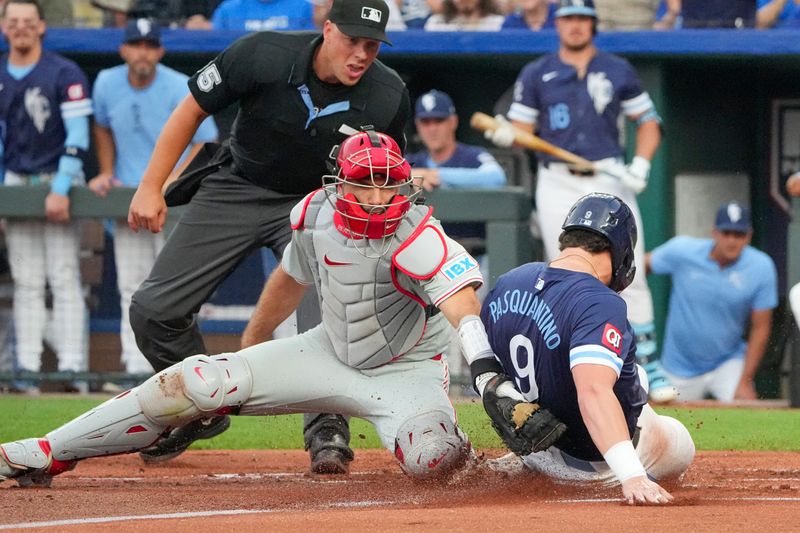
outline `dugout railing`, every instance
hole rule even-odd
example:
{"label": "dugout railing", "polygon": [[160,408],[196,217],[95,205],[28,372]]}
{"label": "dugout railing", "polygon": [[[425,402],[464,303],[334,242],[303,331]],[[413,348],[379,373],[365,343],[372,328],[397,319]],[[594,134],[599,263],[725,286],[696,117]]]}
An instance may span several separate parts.
{"label": "dugout railing", "polygon": [[[539,249],[532,238],[529,227],[531,200],[529,194],[519,186],[493,189],[480,189],[438,190],[426,194],[428,204],[434,206],[434,215],[443,222],[475,222],[485,224],[486,231],[485,246],[489,261],[489,280],[490,287],[499,275],[519,265],[534,259]],[[135,190],[127,188],[112,189],[106,197],[99,197],[84,187],[75,187],[70,192],[70,211],[74,219],[122,218],[127,216],[128,207]],[[44,218],[45,198],[49,191],[48,186],[0,186],[0,218]],[[75,374],[58,372],[24,373],[0,372],[0,383],[18,380],[44,381],[86,380],[92,382],[124,382],[147,376],[132,376],[123,372],[96,372],[90,368],[89,372]],[[238,335],[246,324],[241,321],[225,321],[203,320],[200,327],[204,334],[224,332],[231,335]],[[174,221],[181,215],[181,208],[170,208],[169,220]]]}

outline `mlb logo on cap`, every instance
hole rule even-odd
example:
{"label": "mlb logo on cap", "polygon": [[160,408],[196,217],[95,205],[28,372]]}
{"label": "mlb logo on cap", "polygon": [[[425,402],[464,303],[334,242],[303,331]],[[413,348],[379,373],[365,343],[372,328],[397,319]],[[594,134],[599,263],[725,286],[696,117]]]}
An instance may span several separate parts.
{"label": "mlb logo on cap", "polygon": [[415,116],[417,119],[438,118],[446,118],[455,115],[456,111],[452,100],[449,95],[441,91],[435,90],[431,90],[418,98],[416,103]]}
{"label": "mlb logo on cap", "polygon": [[386,35],[385,30],[389,14],[388,5],[382,0],[334,0],[328,15],[328,19],[335,24],[341,32],[351,37],[372,39],[391,44]]}
{"label": "mlb logo on cap", "polygon": [[373,21],[377,23],[381,23],[382,14],[380,10],[365,6],[362,9],[362,13],[361,15],[362,19]]}
{"label": "mlb logo on cap", "polygon": [[715,223],[715,228],[720,231],[732,231],[742,233],[748,233],[752,228],[751,223],[750,210],[737,202],[729,202],[721,206],[717,213]]}

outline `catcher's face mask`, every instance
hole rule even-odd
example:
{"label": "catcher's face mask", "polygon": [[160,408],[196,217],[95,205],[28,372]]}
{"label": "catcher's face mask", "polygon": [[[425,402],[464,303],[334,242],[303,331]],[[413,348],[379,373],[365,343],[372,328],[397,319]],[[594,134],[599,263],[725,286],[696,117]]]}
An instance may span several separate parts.
{"label": "catcher's face mask", "polygon": [[410,166],[401,154],[398,144],[386,134],[369,131],[352,135],[342,144],[337,157],[338,174],[323,176],[323,187],[335,210],[334,221],[338,230],[352,239],[382,239],[391,237],[421,191],[420,187],[413,182]]}

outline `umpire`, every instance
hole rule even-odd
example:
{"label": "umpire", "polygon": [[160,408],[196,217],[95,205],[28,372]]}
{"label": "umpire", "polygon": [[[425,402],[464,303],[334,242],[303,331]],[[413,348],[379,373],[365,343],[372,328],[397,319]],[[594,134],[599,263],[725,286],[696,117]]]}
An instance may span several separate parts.
{"label": "umpire", "polygon": [[[162,231],[168,208],[161,188],[203,119],[235,102],[240,107],[231,131],[230,145],[220,149],[201,173],[205,175],[147,277],[131,300],[130,319],[140,349],[157,371],[206,350],[195,315],[219,284],[251,251],[267,245],[279,258],[291,238],[289,210],[309,192],[319,187],[333,148],[360,128],[373,127],[404,143],[404,130],[410,111],[408,90],[397,74],[376,59],[382,41],[391,44],[384,32],[390,11],[384,0],[335,0],[321,33],[256,32],[239,39],[188,80],[190,94],[179,104],[164,127],[129,210],[128,223],[133,230]],[[353,457],[346,420],[338,415],[307,415],[304,435],[314,472],[344,473]],[[196,439],[213,437],[228,428],[230,418],[222,416],[196,422],[172,432],[141,454],[146,461],[166,460],[183,452]],[[298,311],[298,329],[302,331],[319,323],[318,302]],[[266,339],[242,339],[247,345]]]}

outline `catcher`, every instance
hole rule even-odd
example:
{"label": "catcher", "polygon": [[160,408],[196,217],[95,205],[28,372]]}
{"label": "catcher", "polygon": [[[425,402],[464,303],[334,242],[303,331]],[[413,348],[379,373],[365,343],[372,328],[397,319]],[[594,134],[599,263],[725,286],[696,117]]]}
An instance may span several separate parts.
{"label": "catcher", "polygon": [[191,356],[41,438],[0,444],[0,476],[16,479],[21,485],[48,485],[54,475],[72,468],[80,459],[142,450],[171,429],[212,414],[269,415],[313,411],[334,412],[363,418],[373,423],[384,446],[393,452],[406,474],[420,479],[444,477],[465,463],[471,449],[467,438],[456,424],[455,412],[448,398],[448,371],[445,353],[452,327],[467,323],[473,338],[480,333],[479,304],[474,291],[482,282],[476,261],[460,245],[445,235],[439,222],[431,217],[432,208],[414,203],[420,192],[396,142],[385,134],[368,131],[349,136],[337,154],[338,174],[323,177],[323,187],[307,196],[290,212],[293,235],[280,264],[266,284],[250,326],[267,335],[296,308],[308,286],[315,284],[320,300],[322,324],[292,338],[264,342],[231,354]]}
{"label": "catcher", "polygon": [[[656,481],[679,477],[693,460],[695,448],[687,429],[674,418],[657,415],[647,403],[647,378],[642,368],[635,363],[636,346],[623,299],[618,294],[635,278],[634,251],[638,233],[632,212],[623,201],[612,195],[595,193],[583,197],[570,209],[559,238],[561,254],[549,263],[529,263],[504,274],[484,301],[481,318],[488,334],[488,344],[465,353],[486,409],[499,435],[514,453],[491,462],[492,468],[518,472],[530,469],[561,480],[620,482],[624,499],[629,504],[665,504],[673,499]],[[553,437],[561,435],[552,447]]]}

